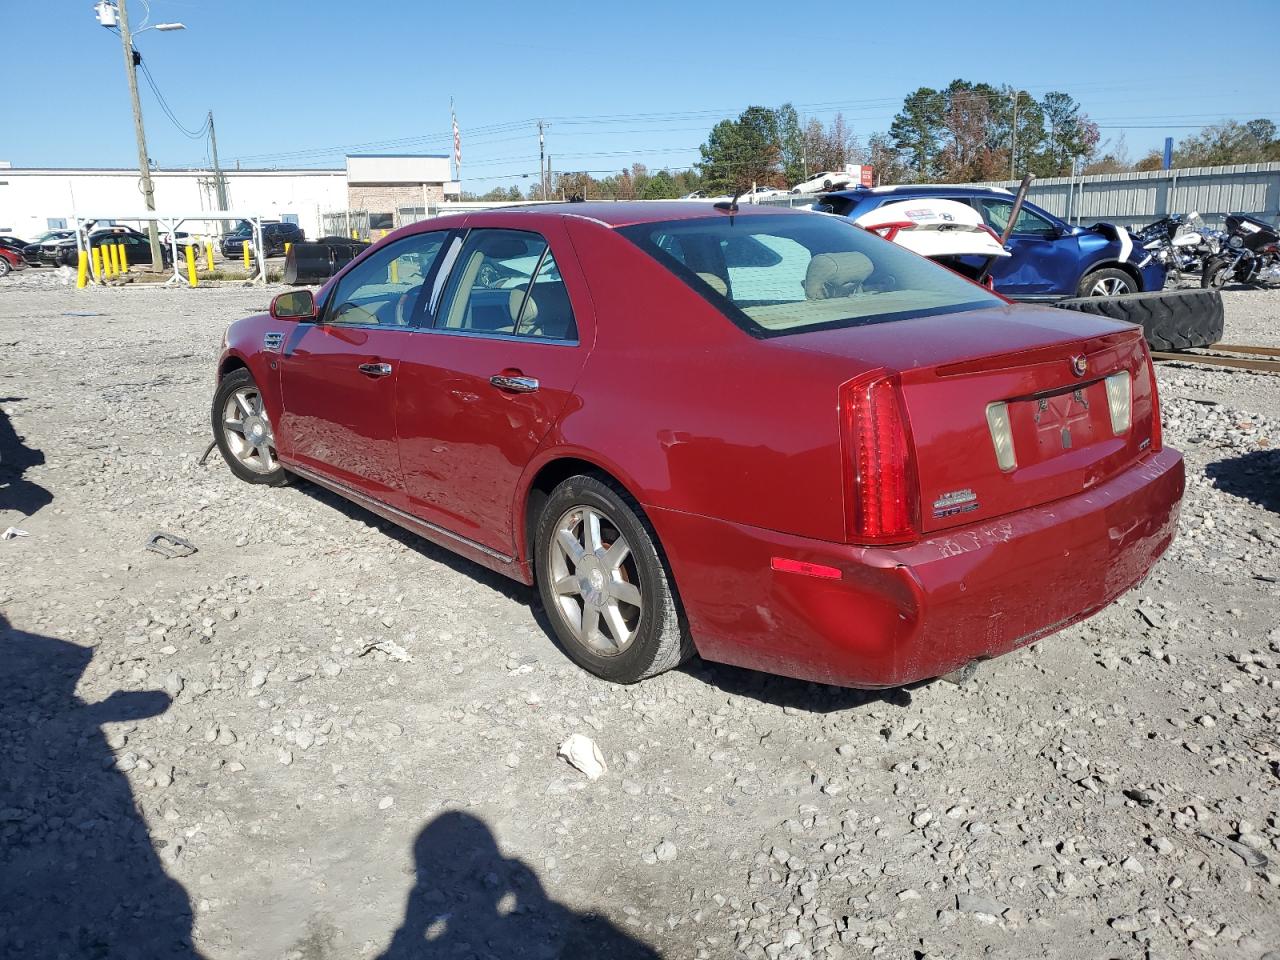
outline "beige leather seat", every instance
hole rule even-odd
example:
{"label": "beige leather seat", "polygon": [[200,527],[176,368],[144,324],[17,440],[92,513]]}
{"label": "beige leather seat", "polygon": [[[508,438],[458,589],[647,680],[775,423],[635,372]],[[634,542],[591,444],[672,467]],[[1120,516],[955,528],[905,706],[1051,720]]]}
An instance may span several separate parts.
{"label": "beige leather seat", "polygon": [[728,292],[728,287],[724,279],[714,273],[704,272],[699,272],[697,276],[719,294],[726,297]]}
{"label": "beige leather seat", "polygon": [[874,270],[874,266],[868,257],[858,252],[822,253],[813,257],[807,269],[803,285],[806,299],[819,300],[851,296],[861,291],[862,285]]}

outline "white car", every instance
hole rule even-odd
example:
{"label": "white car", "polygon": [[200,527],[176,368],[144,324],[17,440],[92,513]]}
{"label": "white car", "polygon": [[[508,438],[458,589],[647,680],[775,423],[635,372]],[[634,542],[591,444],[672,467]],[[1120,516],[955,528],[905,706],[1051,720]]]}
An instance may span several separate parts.
{"label": "white car", "polygon": [[827,171],[817,173],[801,183],[794,186],[790,192],[794,194],[815,193],[848,187],[855,178],[851,173],[837,171]]}
{"label": "white car", "polygon": [[764,186],[757,186],[754,188],[743,192],[739,197],[739,203],[754,203],[764,199],[785,196],[787,192],[775,188]]}

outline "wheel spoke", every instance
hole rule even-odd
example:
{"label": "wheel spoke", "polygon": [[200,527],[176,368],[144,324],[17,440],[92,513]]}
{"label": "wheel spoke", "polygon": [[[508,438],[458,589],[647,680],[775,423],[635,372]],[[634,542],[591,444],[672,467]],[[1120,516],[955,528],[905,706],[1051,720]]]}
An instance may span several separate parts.
{"label": "wheel spoke", "polygon": [[603,637],[599,629],[600,611],[595,607],[587,605],[583,611],[581,633],[581,640],[590,646],[598,646]]}
{"label": "wheel spoke", "polygon": [[583,525],[583,542],[587,552],[596,552],[602,550],[603,546],[601,532],[601,516],[593,510],[584,510]]}
{"label": "wheel spoke", "polygon": [[605,551],[602,561],[606,568],[610,570],[617,570],[630,554],[629,544],[621,536]]}
{"label": "wheel spoke", "polygon": [[263,464],[265,472],[274,469],[275,465],[274,459],[269,445],[264,442],[255,448]]}
{"label": "wheel spoke", "polygon": [[558,595],[581,595],[581,589],[578,578],[571,575],[562,577],[553,584],[554,592]]}
{"label": "wheel spoke", "polygon": [[557,531],[556,540],[557,546],[572,563],[576,567],[581,561],[585,552],[582,546],[569,530],[562,529]]}
{"label": "wheel spoke", "polygon": [[608,591],[610,596],[621,602],[637,607],[642,607],[642,595],[637,586],[626,581],[614,579],[608,583]]}
{"label": "wheel spoke", "polygon": [[624,619],[616,604],[609,604],[603,611],[605,619],[609,627],[614,646],[620,649],[631,639],[632,631],[628,629]]}
{"label": "wheel spoke", "polygon": [[240,408],[244,416],[253,416],[256,412],[255,408],[250,402],[247,396],[242,392],[237,392],[234,396],[237,404]]}
{"label": "wheel spoke", "polygon": [[224,427],[242,435],[244,434],[244,426],[243,421],[228,419],[224,421]]}

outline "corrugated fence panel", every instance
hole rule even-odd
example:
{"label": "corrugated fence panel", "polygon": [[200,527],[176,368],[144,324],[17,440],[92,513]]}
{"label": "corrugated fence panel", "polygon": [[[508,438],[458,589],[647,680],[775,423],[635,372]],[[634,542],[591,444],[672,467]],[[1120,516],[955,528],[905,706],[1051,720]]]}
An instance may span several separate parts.
{"label": "corrugated fence panel", "polygon": [[[1275,162],[1064,178],[1060,177],[1033,181],[1028,198],[1054,215],[1082,224],[1106,220],[1139,227],[1172,213],[1198,212],[1206,223],[1219,226],[1227,213],[1246,212],[1280,224],[1280,163]],[[1018,180],[986,184],[1017,190]]]}

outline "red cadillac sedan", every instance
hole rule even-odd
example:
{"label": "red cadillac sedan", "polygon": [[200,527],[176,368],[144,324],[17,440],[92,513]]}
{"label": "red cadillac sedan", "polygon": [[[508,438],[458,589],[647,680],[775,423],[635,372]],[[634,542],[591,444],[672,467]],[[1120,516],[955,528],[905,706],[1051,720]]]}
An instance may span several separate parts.
{"label": "red cadillac sedan", "polygon": [[435,542],[537,589],[565,654],[610,681],[635,682],[693,656],[834,684],[880,688],[933,677],[1028,644],[1092,614],[1142,579],[1173,537],[1185,478],[1181,455],[1162,446],[1155,374],[1139,328],[1075,311],[1014,304],[843,219],[780,208],[657,202],[528,206],[432,219],[392,233],[322,287],[278,295],[269,313],[240,320],[227,330],[211,414],[217,442],[233,473],[248,482],[278,484],[297,474]]}

